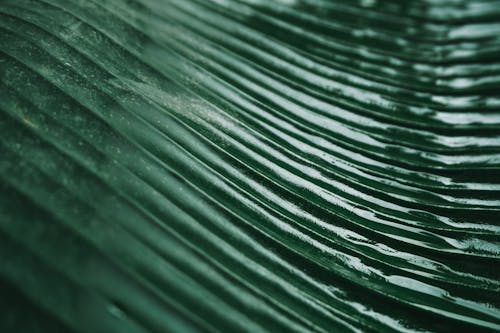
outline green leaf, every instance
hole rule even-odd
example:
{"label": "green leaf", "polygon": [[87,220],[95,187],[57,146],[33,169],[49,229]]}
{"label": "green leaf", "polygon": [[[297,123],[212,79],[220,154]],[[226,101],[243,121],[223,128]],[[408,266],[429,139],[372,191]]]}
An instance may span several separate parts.
{"label": "green leaf", "polygon": [[500,1],[298,0],[0,0],[0,332],[14,332],[428,332],[465,332],[500,331],[500,90],[499,35]]}

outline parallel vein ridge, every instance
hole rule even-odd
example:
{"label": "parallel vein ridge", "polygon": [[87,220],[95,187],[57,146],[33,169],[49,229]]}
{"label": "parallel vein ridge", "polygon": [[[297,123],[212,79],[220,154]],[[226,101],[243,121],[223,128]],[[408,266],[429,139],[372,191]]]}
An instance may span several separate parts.
{"label": "parallel vein ridge", "polygon": [[500,0],[112,0],[0,0],[0,332],[457,332],[500,332]]}

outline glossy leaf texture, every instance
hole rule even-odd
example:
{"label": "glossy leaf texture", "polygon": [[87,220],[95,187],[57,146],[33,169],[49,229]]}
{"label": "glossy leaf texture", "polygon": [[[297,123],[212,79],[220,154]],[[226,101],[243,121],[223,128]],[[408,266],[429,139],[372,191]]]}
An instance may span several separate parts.
{"label": "glossy leaf texture", "polygon": [[498,0],[334,0],[0,0],[0,332],[489,332],[500,331],[500,6]]}

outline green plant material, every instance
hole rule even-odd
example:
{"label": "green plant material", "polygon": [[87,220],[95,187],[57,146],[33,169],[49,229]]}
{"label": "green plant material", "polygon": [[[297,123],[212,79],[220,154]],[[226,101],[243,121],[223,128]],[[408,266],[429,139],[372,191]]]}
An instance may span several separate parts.
{"label": "green plant material", "polygon": [[467,332],[500,331],[500,34],[500,2],[495,0],[460,1],[340,0],[167,0],[0,0],[0,332],[8,332],[386,332]]}

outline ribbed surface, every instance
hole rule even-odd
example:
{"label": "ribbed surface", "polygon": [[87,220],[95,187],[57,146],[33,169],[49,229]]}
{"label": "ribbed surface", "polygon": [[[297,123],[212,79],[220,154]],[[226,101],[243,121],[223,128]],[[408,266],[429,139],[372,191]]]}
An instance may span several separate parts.
{"label": "ribbed surface", "polygon": [[0,328],[6,332],[272,332],[465,332],[500,331],[500,1],[302,0],[134,0],[0,0]]}

